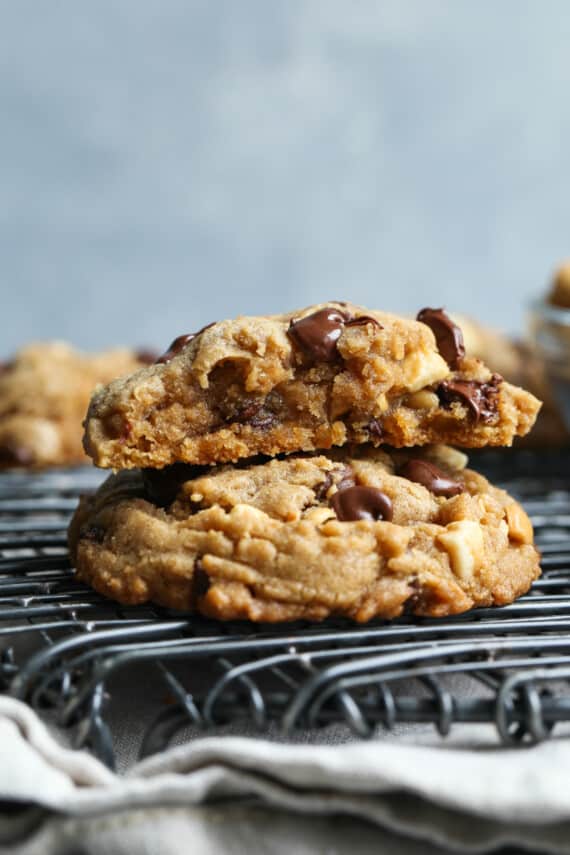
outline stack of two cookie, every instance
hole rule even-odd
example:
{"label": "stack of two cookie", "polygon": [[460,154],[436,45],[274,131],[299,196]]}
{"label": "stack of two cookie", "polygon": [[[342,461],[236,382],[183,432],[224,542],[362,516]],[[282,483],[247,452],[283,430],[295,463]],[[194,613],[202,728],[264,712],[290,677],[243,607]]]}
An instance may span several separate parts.
{"label": "stack of two cookie", "polygon": [[86,420],[85,449],[98,466],[117,469],[94,496],[82,500],[70,528],[70,544],[78,577],[106,595],[130,605],[148,600],[222,619],[246,618],[257,621],[320,620],[330,615],[344,615],[359,621],[408,613],[437,616],[456,613],[477,605],[507,603],[525,591],[540,572],[531,525],[520,505],[466,465],[466,455],[452,447],[505,446],[531,429],[540,405],[532,395],[510,384],[464,353],[461,331],[442,310],[423,310],[414,321],[336,301],[274,317],[243,317],[210,325],[196,334],[179,337],[157,363],[100,389],[93,397]]}

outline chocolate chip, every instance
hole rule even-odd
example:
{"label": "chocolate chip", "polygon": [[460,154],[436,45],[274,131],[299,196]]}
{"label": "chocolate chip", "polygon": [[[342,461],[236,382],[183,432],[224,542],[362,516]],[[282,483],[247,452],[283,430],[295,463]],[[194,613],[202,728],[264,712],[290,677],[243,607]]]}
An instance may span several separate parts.
{"label": "chocolate chip", "polygon": [[334,309],[323,309],[301,319],[291,321],[288,334],[307,355],[316,361],[333,362],[337,357],[337,342],[342,332],[343,326],[348,318],[346,314]]}
{"label": "chocolate chip", "polygon": [[181,335],[173,341],[165,353],[164,353],[156,360],[156,364],[165,364],[169,362],[182,350],[184,346],[195,338],[196,334],[192,333],[192,334]]}
{"label": "chocolate chip", "polygon": [[155,364],[164,364],[169,362],[190,342],[206,330],[212,327],[215,322],[212,322],[199,330],[195,333],[188,334],[179,336],[172,342],[167,351],[155,360]]}
{"label": "chocolate chip", "polygon": [[333,477],[331,472],[326,472],[324,479],[314,490],[315,494],[315,498],[319,501],[324,500],[328,491],[332,485],[333,481]]}
{"label": "chocolate chip", "polygon": [[370,422],[368,425],[368,431],[371,439],[377,442],[382,441],[384,435],[382,426],[379,420],[374,418]]}
{"label": "chocolate chip", "polygon": [[392,503],[389,497],[376,488],[364,486],[353,486],[337,491],[330,500],[337,517],[341,521],[372,520],[391,520],[393,515]]}
{"label": "chocolate chip", "polygon": [[497,412],[498,398],[498,388],[503,378],[497,374],[493,374],[490,382],[470,381],[444,381],[437,387],[436,391],[441,402],[448,405],[458,400],[467,407],[476,423],[480,421],[487,423],[493,420]]}
{"label": "chocolate chip", "polygon": [[370,316],[364,315],[352,318],[351,318],[345,322],[345,326],[351,327],[352,326],[358,326],[371,324],[379,329],[383,329],[383,327],[378,320]]}
{"label": "chocolate chip", "polygon": [[145,469],[141,470],[145,496],[149,501],[159,507],[165,507],[169,505],[175,500],[181,484],[197,477],[205,470],[201,467],[183,463],[176,463],[161,469]]}
{"label": "chocolate chip", "polygon": [[155,351],[148,349],[140,349],[135,352],[135,356],[138,362],[146,365],[150,365],[155,363],[159,357],[159,354]]}
{"label": "chocolate chip", "polygon": [[253,427],[262,430],[268,429],[273,426],[276,420],[275,414],[262,408],[251,418],[250,418],[248,423]]}
{"label": "chocolate chip", "polygon": [[235,423],[248,424],[255,428],[262,429],[268,429],[275,423],[276,415],[272,412],[264,407],[263,402],[255,401],[246,401],[242,406],[231,415],[226,418],[227,423]]}
{"label": "chocolate chip", "polygon": [[441,355],[452,369],[456,369],[465,355],[465,349],[462,331],[442,309],[424,308],[417,314],[417,320],[429,326],[435,336],[438,349]]}
{"label": "chocolate chip", "polygon": [[24,446],[20,446],[15,443],[10,442],[6,442],[0,445],[0,466],[25,466],[34,463],[34,455],[32,451]]}
{"label": "chocolate chip", "polygon": [[[288,333],[307,355],[315,361],[332,362],[338,357],[337,342],[344,326],[355,326],[372,324],[381,329],[381,324],[374,318],[370,316],[353,317],[344,312],[333,309],[323,309],[301,319],[291,321]],[[334,301],[339,305],[345,306],[347,304]]]}
{"label": "chocolate chip", "polygon": [[414,458],[408,461],[399,471],[399,475],[411,481],[421,484],[437,496],[451,497],[459,494],[464,491],[463,485],[456,481],[448,477],[445,473],[432,463],[426,460]]}

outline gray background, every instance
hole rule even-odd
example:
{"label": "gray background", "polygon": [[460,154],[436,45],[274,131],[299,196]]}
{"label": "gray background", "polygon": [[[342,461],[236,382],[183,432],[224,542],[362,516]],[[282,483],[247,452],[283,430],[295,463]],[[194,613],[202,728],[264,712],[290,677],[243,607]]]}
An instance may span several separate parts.
{"label": "gray background", "polygon": [[88,348],[122,342],[165,346],[174,336],[225,315],[283,310],[320,300],[350,298],[376,307],[408,311],[443,303],[513,330],[522,327],[525,301],[543,287],[554,265],[570,251],[570,195],[567,175],[570,147],[570,5],[564,0],[222,0],[50,0],[0,0],[0,167],[1,349],[5,354],[29,338],[64,337]]}

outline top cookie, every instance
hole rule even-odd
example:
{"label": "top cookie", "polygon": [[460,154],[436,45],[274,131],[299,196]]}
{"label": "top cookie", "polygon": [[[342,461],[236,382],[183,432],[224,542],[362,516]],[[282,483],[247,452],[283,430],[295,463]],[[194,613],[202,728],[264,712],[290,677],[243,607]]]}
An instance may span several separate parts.
{"label": "top cookie", "polygon": [[104,384],[121,375],[130,374],[149,361],[145,353],[136,353],[126,349],[119,349],[92,355],[81,353],[62,342],[48,342],[31,345],[18,352],[10,362],[0,364],[0,469],[8,467],[39,467],[87,462],[82,445],[82,422],[91,395],[97,384]]}
{"label": "top cookie", "polygon": [[548,374],[547,366],[544,359],[535,347],[524,341],[509,338],[506,334],[454,313],[453,320],[462,328],[466,350],[469,354],[483,361],[494,371],[499,373],[511,383],[522,386],[530,391],[543,402],[536,424],[530,434],[520,440],[517,444],[532,447],[560,446],[568,443],[570,438]]}
{"label": "top cookie", "polygon": [[345,303],[332,302],[277,316],[245,317],[215,323],[197,333],[179,337],[157,363],[95,392],[86,418],[85,449],[98,466],[122,469],[136,467],[159,468],[177,462],[204,464],[233,461],[261,453],[266,455],[367,442],[400,447],[442,443],[471,447],[510,445],[514,437],[529,432],[541,405],[536,398],[491,373],[481,361],[465,356],[461,332],[441,310],[424,309],[415,321]]}

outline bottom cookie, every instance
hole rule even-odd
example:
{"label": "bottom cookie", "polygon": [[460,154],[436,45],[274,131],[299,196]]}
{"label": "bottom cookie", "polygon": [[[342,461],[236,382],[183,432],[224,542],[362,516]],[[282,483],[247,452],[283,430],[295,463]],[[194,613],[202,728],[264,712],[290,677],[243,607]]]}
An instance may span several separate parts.
{"label": "bottom cookie", "polygon": [[540,572],[531,523],[519,504],[476,472],[464,468],[466,456],[446,446],[402,450],[361,448],[216,467],[200,468],[177,464],[164,470],[124,471],[110,477],[92,497],[82,499],[70,526],[69,542],[78,579],[120,603],[135,604],[151,600],[168,607],[199,612],[209,617],[272,622],[300,619],[320,620],[335,614],[363,622],[376,617],[393,618],[405,613],[437,617],[463,612],[475,606],[509,603],[526,591]]}

